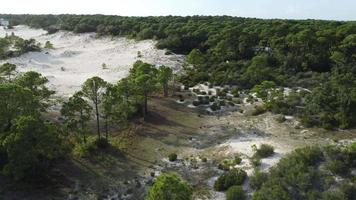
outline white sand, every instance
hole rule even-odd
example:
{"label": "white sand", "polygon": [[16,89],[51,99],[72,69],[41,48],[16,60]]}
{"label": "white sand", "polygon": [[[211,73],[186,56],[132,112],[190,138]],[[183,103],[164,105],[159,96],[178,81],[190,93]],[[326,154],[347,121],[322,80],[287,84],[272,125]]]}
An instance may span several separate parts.
{"label": "white sand", "polygon": [[[180,55],[165,55],[165,50],[159,50],[155,48],[155,41],[150,40],[140,41],[130,40],[123,38],[110,38],[108,37],[96,38],[95,33],[75,34],[71,32],[61,31],[51,35],[46,34],[46,31],[39,29],[32,29],[26,26],[17,26],[11,30],[5,30],[0,27],[0,38],[12,32],[25,39],[34,38],[43,45],[46,41],[50,41],[54,46],[54,50],[44,50],[41,52],[30,52],[19,57],[1,61],[15,63],[18,67],[18,71],[23,72],[33,70],[41,73],[49,79],[50,83],[50,88],[56,91],[58,96],[68,96],[79,90],[81,85],[85,80],[94,76],[99,76],[105,80],[114,83],[127,75],[130,68],[135,61],[140,60],[157,65],[166,65],[171,67],[175,70],[179,69],[184,56]],[[140,59],[137,56],[139,50],[143,56]],[[102,68],[103,63],[107,65],[107,69]]]}

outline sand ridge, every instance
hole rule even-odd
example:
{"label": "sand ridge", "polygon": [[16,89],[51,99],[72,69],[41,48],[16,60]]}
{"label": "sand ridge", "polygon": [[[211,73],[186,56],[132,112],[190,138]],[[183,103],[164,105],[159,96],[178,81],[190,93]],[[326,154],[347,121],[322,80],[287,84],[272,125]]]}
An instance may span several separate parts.
{"label": "sand ridge", "polygon": [[[40,52],[33,52],[27,53],[19,57],[1,61],[1,63],[8,62],[16,64],[19,72],[25,72],[30,70],[39,72],[48,78],[50,82],[50,88],[56,91],[58,96],[67,97],[79,90],[82,83],[87,79],[94,76],[98,76],[107,81],[114,83],[127,75],[133,63],[139,60],[156,65],[167,65],[178,71],[184,59],[184,55],[166,55],[166,50],[160,50],[155,47],[156,42],[151,40],[137,41],[119,37],[102,37],[98,38],[95,33],[89,33],[77,34],[66,31],[60,31],[54,34],[47,34],[47,32],[41,29],[33,29],[22,25],[10,30],[0,29],[0,37],[4,37],[7,33],[9,36],[12,32],[16,35],[26,39],[32,38],[39,42],[43,45],[46,41],[50,41],[53,45],[55,49],[44,49]],[[138,57],[138,52],[141,52],[142,57]],[[105,62],[105,67],[102,66]]]}

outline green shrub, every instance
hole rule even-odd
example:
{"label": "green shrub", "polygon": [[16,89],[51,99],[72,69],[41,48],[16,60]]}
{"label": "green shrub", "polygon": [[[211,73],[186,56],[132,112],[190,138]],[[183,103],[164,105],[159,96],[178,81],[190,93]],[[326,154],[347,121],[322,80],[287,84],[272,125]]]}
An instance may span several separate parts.
{"label": "green shrub", "polygon": [[332,172],[333,174],[342,175],[347,175],[349,172],[349,168],[346,163],[343,162],[339,160],[329,160],[326,164],[326,168]]}
{"label": "green shrub", "polygon": [[238,185],[242,185],[245,180],[247,176],[246,172],[241,169],[233,169],[223,174],[215,181],[214,185],[214,189],[217,191],[225,191],[232,186]]}
{"label": "green shrub", "polygon": [[250,162],[253,167],[257,167],[261,165],[261,158],[256,156],[254,156],[250,158]]}
{"label": "green shrub", "polygon": [[226,102],[224,100],[220,100],[219,102],[219,106],[226,106]]}
{"label": "green shrub", "polygon": [[170,162],[173,162],[177,160],[177,154],[175,153],[171,153],[171,155],[170,153],[168,157]]}
{"label": "green shrub", "polygon": [[258,106],[255,106],[253,112],[252,110],[252,115],[255,116],[261,115],[262,114],[266,112],[267,111],[265,107],[262,105]]}
{"label": "green shrub", "polygon": [[282,123],[286,121],[286,119],[284,115],[278,115],[275,119],[277,122]]}
{"label": "green shrub", "polygon": [[229,160],[225,160],[220,163],[219,162],[218,169],[226,171],[230,170],[230,168],[235,167],[237,165],[241,164],[242,160],[240,156],[238,155],[237,155],[233,158],[235,159]]}
{"label": "green shrub", "polygon": [[274,154],[274,147],[270,145],[266,144],[261,144],[261,146],[256,150],[255,155],[256,156],[260,158],[266,158]]}
{"label": "green shrub", "polygon": [[52,43],[50,41],[46,41],[44,47],[44,48],[49,49],[53,49],[54,48]]}
{"label": "green shrub", "polygon": [[238,88],[235,87],[231,90],[231,94],[235,97],[239,97],[239,93]]}
{"label": "green shrub", "polygon": [[194,100],[192,104],[195,106],[199,106],[200,105],[200,101],[195,100],[195,102]]}
{"label": "green shrub", "polygon": [[244,200],[246,199],[246,195],[245,192],[241,186],[233,186],[229,188],[226,193],[226,199],[229,200]]}
{"label": "green shrub", "polygon": [[348,200],[355,200],[356,198],[356,185],[350,182],[344,181],[340,184],[340,190]]}
{"label": "green shrub", "polygon": [[212,111],[216,111],[221,109],[219,105],[217,103],[213,103],[210,107]]}
{"label": "green shrub", "polygon": [[149,189],[147,196],[146,195],[145,200],[191,200],[192,198],[192,194],[193,192],[191,187],[177,175],[175,174],[169,173],[165,173],[167,174],[161,174],[157,179],[153,186]]}
{"label": "green shrub", "polygon": [[87,138],[87,143],[80,142],[75,144],[73,151],[73,154],[78,157],[86,157],[84,158],[90,157],[93,153],[97,152],[98,148],[98,147],[96,144],[96,137],[91,137]]}
{"label": "green shrub", "polygon": [[107,139],[105,138],[99,138],[101,139],[96,139],[95,142],[96,146],[100,149],[104,149],[109,147],[110,145]]}
{"label": "green shrub", "polygon": [[236,104],[242,104],[243,103],[241,99],[239,97],[238,99],[234,99],[233,102]]}
{"label": "green shrub", "polygon": [[268,178],[268,174],[260,171],[259,170],[255,170],[253,174],[252,175],[251,177],[250,175],[250,186],[254,189],[260,189],[265,182],[266,182]]}

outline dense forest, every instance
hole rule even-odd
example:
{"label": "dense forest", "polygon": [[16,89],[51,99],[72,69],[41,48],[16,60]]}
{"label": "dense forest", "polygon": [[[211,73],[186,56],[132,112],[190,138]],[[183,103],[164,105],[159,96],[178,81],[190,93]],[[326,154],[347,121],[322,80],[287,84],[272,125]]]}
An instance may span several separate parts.
{"label": "dense forest", "polygon": [[[187,54],[187,62],[180,80],[184,84],[189,86],[208,81],[213,85],[235,85],[241,90],[251,89],[255,86],[269,90],[274,89],[274,96],[266,97],[269,102],[265,109],[278,113],[287,114],[293,113],[301,118],[305,125],[312,126],[319,126],[330,129],[335,128],[350,128],[356,124],[356,82],[355,78],[356,68],[356,22],[323,21],[319,20],[269,20],[242,18],[223,16],[219,17],[207,16],[177,17],[173,16],[161,17],[129,17],[93,15],[0,15],[10,20],[12,25],[25,24],[37,28],[44,28],[51,33],[61,30],[73,31],[77,33],[90,32],[96,32],[100,35],[123,36],[140,40],[147,39],[154,39],[158,41],[157,48],[167,48],[170,52]],[[293,97],[281,97],[277,87],[287,87],[292,88],[303,87],[312,92],[308,94],[295,93]],[[271,81],[275,87],[271,88],[263,87],[263,81]]]}

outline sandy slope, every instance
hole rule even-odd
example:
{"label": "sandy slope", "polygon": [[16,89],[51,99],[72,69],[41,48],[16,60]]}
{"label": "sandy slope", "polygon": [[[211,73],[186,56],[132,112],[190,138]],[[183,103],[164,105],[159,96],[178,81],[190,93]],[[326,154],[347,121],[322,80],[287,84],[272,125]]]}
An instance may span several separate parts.
{"label": "sandy slope", "polygon": [[[16,64],[20,72],[32,70],[40,72],[50,80],[50,87],[56,91],[59,96],[67,96],[73,94],[88,77],[99,76],[110,82],[115,82],[121,78],[125,77],[133,63],[139,59],[157,65],[165,65],[170,66],[175,69],[179,68],[180,64],[184,57],[180,55],[165,55],[165,50],[159,50],[155,48],[155,42],[150,40],[140,41],[129,40],[124,38],[112,38],[106,37],[100,38],[96,38],[94,33],[79,34],[63,31],[50,35],[46,34],[46,31],[39,29],[32,29],[26,26],[18,26],[11,30],[4,30],[0,27],[0,38],[13,32],[17,35],[26,39],[33,38],[43,44],[47,41],[53,43],[55,49],[51,50],[44,50],[41,52],[31,52],[16,58],[9,59],[1,62],[10,62]],[[138,51],[142,53],[143,57],[137,58]],[[102,68],[103,63],[107,65],[107,69]]]}

